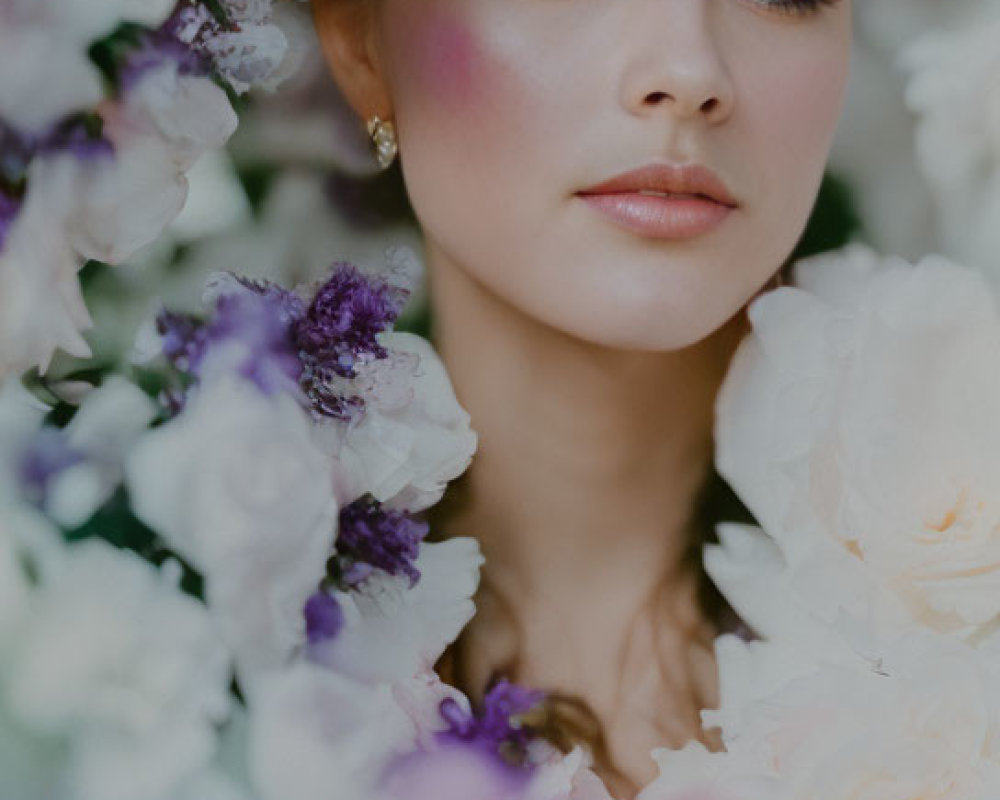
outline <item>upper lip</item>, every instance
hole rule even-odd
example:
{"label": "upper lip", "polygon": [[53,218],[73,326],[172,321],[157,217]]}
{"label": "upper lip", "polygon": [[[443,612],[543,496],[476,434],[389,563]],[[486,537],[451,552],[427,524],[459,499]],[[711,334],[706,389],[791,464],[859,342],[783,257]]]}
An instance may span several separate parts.
{"label": "upper lip", "polygon": [[658,163],[641,167],[621,174],[609,180],[579,192],[582,195],[594,194],[649,193],[702,196],[726,206],[736,208],[738,203],[722,180],[708,168],[699,164],[677,165]]}

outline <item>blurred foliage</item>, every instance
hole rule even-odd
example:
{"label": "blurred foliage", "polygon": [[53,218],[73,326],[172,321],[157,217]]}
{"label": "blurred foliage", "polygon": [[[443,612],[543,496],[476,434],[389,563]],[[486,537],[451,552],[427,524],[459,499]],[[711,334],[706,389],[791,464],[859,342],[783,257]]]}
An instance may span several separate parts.
{"label": "blurred foliage", "polygon": [[828,172],[824,177],[817,199],[805,231],[793,254],[795,260],[842,247],[862,231],[862,224],[855,205],[850,188],[843,180]]}

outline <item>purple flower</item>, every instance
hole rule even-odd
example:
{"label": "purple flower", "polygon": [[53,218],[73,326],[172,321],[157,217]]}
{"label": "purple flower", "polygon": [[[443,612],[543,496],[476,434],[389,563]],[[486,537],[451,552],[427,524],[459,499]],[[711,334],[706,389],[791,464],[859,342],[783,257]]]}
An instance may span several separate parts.
{"label": "purple flower", "polygon": [[239,369],[240,375],[254,382],[265,394],[271,395],[298,385],[303,369],[292,336],[283,299],[269,295],[245,294],[223,294],[216,300],[216,312],[206,331],[210,347],[232,342],[239,342],[245,350]]}
{"label": "purple flower", "polygon": [[22,200],[19,198],[7,193],[0,187],[0,250],[2,250],[7,236],[22,206]]}
{"label": "purple flower", "polygon": [[117,78],[120,90],[126,93],[134,89],[146,73],[171,62],[176,64],[180,75],[195,76],[205,76],[211,73],[211,63],[207,57],[179,39],[174,31],[174,18],[177,14],[176,10],[174,14],[160,30],[143,33],[137,42],[135,48],[128,51],[118,66]]}
{"label": "purple flower", "polygon": [[388,800],[513,800],[523,797],[530,771],[516,770],[478,749],[467,746],[447,746],[436,750],[412,752],[398,757],[391,762],[381,781],[379,797]]}
{"label": "purple flower", "polygon": [[307,638],[310,644],[335,638],[343,627],[344,623],[343,610],[335,597],[323,590],[319,590],[309,598],[304,608]]}
{"label": "purple flower", "polygon": [[366,495],[340,510],[338,534],[336,544],[337,554],[333,561],[334,579],[345,588],[356,586],[371,574],[374,569],[380,569],[391,575],[404,575],[409,578],[411,587],[419,581],[420,573],[415,564],[420,552],[420,544],[429,532],[429,525],[402,512],[383,508],[381,503]]}
{"label": "purple flower", "polygon": [[27,500],[40,508],[45,506],[52,483],[63,472],[85,461],[86,456],[71,446],[64,430],[55,428],[46,427],[39,430],[32,438],[28,446],[20,455],[17,465],[17,475],[23,493]]}
{"label": "purple flower", "polygon": [[227,29],[208,8],[206,4],[189,0],[180,0],[171,15],[161,26],[160,31],[183,44],[195,53],[203,53],[209,40]]}
{"label": "purple flower", "polygon": [[162,350],[169,363],[182,373],[199,380],[211,358],[217,355],[225,359],[225,366],[251,381],[264,393],[270,395],[281,391],[296,390],[304,372],[292,334],[294,321],[304,313],[304,305],[298,297],[272,284],[236,281],[237,290],[219,293],[215,300],[214,312],[207,322],[191,315],[179,314],[165,310],[158,315],[156,325],[162,340]]}
{"label": "purple flower", "polygon": [[198,318],[192,315],[176,313],[165,309],[156,316],[156,329],[161,338],[161,349],[168,361],[174,368],[183,373],[190,373],[195,371],[204,354],[208,340],[205,324]]}
{"label": "purple flower", "polygon": [[67,152],[82,160],[87,160],[109,156],[113,153],[113,145],[103,135],[103,122],[98,115],[91,113],[73,114],[44,130],[30,133],[15,129],[0,120],[0,189],[6,187],[9,194],[19,194],[21,185],[25,180],[29,165],[36,155]]}
{"label": "purple flower", "polygon": [[391,328],[402,309],[409,293],[380,279],[364,275],[353,265],[341,262],[335,265],[335,273],[317,292],[304,317],[296,326],[296,340],[315,375],[355,378],[355,367],[359,361],[385,358],[388,352],[377,341],[377,335]]}
{"label": "purple flower", "polygon": [[194,316],[164,311],[156,318],[165,356],[174,368],[198,381],[208,359],[226,347],[236,362],[225,365],[253,382],[266,394],[289,389],[319,417],[349,421],[364,412],[363,388],[354,384],[357,365],[388,357],[388,352],[375,337],[392,326],[410,291],[380,279],[366,276],[350,264],[341,263],[308,305],[300,296],[275,284],[228,275],[211,288],[216,291],[213,312],[206,322]]}
{"label": "purple flower", "polygon": [[306,310],[306,304],[299,295],[294,292],[290,291],[271,281],[254,279],[234,275],[233,278],[237,285],[263,298],[274,309],[281,319],[283,324],[291,327],[305,316]]}
{"label": "purple flower", "polygon": [[39,138],[37,145],[38,152],[43,154],[52,153],[68,153],[81,160],[85,161],[112,156],[114,152],[113,144],[103,136],[103,120],[95,114],[79,114],[70,117],[56,124]]}
{"label": "purple flower", "polygon": [[537,737],[537,731],[522,723],[521,717],[539,706],[545,700],[545,693],[526,689],[502,679],[485,696],[482,708],[476,713],[468,713],[453,699],[449,698],[441,702],[440,713],[449,726],[448,730],[439,733],[436,737],[440,744],[457,744],[462,743],[479,748],[496,756],[511,765],[521,767],[526,765],[528,745]]}

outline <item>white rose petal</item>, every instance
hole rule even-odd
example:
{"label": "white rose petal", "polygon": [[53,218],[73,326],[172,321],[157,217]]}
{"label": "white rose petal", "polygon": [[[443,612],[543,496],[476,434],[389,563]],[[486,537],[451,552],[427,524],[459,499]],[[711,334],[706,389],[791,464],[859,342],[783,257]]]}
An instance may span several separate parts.
{"label": "white rose petal", "polygon": [[388,687],[374,688],[355,682],[319,666],[301,662],[286,670],[264,677],[254,683],[248,697],[251,718],[249,762],[253,784],[262,800],[359,800],[371,797],[383,771],[393,756],[411,750],[414,744],[414,732],[406,714],[397,706]]}
{"label": "white rose petal", "polygon": [[421,580],[411,589],[408,578],[377,572],[365,581],[356,592],[337,594],[345,616],[345,626],[333,640],[316,645],[313,654],[325,664],[359,681],[392,683],[406,680],[431,669],[445,649],[458,635],[476,611],[472,598],[478,585],[478,570],[484,560],[474,539],[455,538],[438,544],[423,544],[415,566],[421,573]]}
{"label": "white rose petal", "polygon": [[[339,465],[340,501],[345,504],[368,492],[391,507],[420,512],[440,499],[448,482],[460,475],[468,466],[477,444],[476,434],[469,428],[469,416],[459,405],[444,367],[429,343],[421,337],[406,333],[392,333],[382,337],[381,342],[400,359],[402,367],[398,380],[406,389],[406,399],[400,403],[399,392],[389,391],[381,403],[378,395],[367,404],[362,418],[348,425],[328,425],[324,433]],[[395,377],[375,375],[389,388],[398,384]],[[415,375],[408,366],[415,360],[417,364]],[[382,362],[375,362],[374,369],[379,369]]]}
{"label": "white rose petal", "polygon": [[172,787],[206,764],[215,749],[215,727],[229,712],[229,659],[202,604],[178,591],[176,569],[158,570],[133,554],[116,549],[99,540],[87,540],[47,560],[31,611],[30,621],[5,655],[9,662],[1,702],[11,710],[19,724],[36,736],[63,743],[65,782],[80,800],[169,800]]}
{"label": "white rose petal", "polygon": [[994,294],[980,275],[935,257],[914,268],[897,259],[880,260],[862,247],[800,263],[796,276],[801,288],[780,290],[760,299],[750,310],[755,332],[741,348],[718,401],[717,465],[777,543],[791,570],[812,570],[811,580],[796,579],[813,596],[823,584],[849,604],[868,599],[839,557],[821,559],[822,548],[836,547],[864,567],[868,581],[906,605],[912,623],[966,636],[992,620],[1000,611],[1000,432],[994,422],[1000,402],[1000,374],[989,368],[1000,349],[1000,319]]}
{"label": "white rose petal", "polygon": [[8,234],[0,256],[0,380],[10,373],[24,371],[36,365],[43,373],[57,348],[80,358],[90,356],[90,349],[81,335],[92,323],[81,294],[77,273],[82,264],[63,234],[59,208],[52,205],[46,192],[35,185],[39,172],[33,168],[30,180],[31,186],[25,203]]}
{"label": "white rose petal", "polygon": [[253,385],[231,376],[201,387],[178,418],[143,437],[127,461],[126,470],[136,512],[145,523],[162,534],[168,543],[206,576],[209,602],[224,628],[230,646],[236,650],[241,671],[282,663],[304,636],[303,605],[325,573],[325,562],[332,550],[336,527],[336,506],[331,495],[332,480],[327,457],[317,448],[306,413],[288,396],[264,397]]}

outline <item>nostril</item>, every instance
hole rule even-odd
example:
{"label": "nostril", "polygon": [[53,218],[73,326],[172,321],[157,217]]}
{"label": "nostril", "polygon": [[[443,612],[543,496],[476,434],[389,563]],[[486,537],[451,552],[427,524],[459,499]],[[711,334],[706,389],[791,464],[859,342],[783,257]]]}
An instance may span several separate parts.
{"label": "nostril", "polygon": [[715,110],[719,106],[719,102],[718,98],[710,98],[703,103],[701,107],[702,111],[706,113],[710,113]]}
{"label": "nostril", "polygon": [[666,92],[658,92],[649,93],[646,98],[646,103],[649,105],[655,105],[659,104],[670,97]]}

